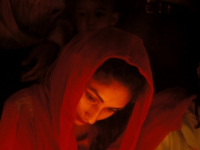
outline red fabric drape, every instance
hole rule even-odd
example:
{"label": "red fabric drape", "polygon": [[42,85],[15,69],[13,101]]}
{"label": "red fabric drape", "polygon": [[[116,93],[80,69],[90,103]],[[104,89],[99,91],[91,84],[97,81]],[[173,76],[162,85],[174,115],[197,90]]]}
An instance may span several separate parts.
{"label": "red fabric drape", "polygon": [[[5,105],[0,125],[0,149],[7,150],[20,150],[25,149],[32,150],[77,150],[77,144],[73,129],[73,124],[75,116],[75,110],[81,96],[86,83],[98,67],[105,61],[110,58],[117,58],[125,60],[130,64],[137,67],[146,80],[146,85],[144,90],[137,100],[127,127],[121,139],[115,148],[119,150],[128,150],[141,149],[140,146],[145,144],[143,142],[143,136],[147,141],[153,134],[153,132],[146,132],[149,128],[146,129],[149,125],[162,126],[162,121],[166,114],[164,113],[162,117],[159,117],[160,121],[159,124],[153,120],[148,119],[145,121],[148,111],[151,105],[153,110],[160,111],[160,108],[155,107],[158,101],[154,101],[153,105],[152,100],[154,90],[153,87],[152,75],[150,67],[149,60],[141,39],[131,34],[115,28],[108,28],[97,31],[80,34],[72,39],[62,52],[57,60],[48,72],[46,76],[45,82],[20,91],[15,94],[8,99]],[[158,144],[162,138],[158,138],[153,140],[154,145]],[[154,117],[155,113],[150,113],[149,118]],[[181,116],[175,116],[177,120]],[[175,109],[179,109],[178,105]],[[153,128],[149,130],[155,131]]]}
{"label": "red fabric drape", "polygon": [[145,121],[142,127],[137,145],[135,149],[137,150],[141,150],[146,149],[154,150],[170,131],[180,130],[181,129],[182,121],[182,117],[183,115],[186,111],[192,101],[192,100],[196,98],[196,95],[190,95],[184,88],[178,87],[173,87],[160,92],[154,95],[153,100]]}

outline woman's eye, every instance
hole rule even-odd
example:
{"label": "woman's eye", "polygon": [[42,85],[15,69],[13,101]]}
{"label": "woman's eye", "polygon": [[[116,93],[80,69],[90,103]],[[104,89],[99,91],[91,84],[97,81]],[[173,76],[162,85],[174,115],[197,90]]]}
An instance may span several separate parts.
{"label": "woman's eye", "polygon": [[87,95],[87,97],[89,100],[94,102],[95,100],[89,93],[85,94]]}
{"label": "woman's eye", "polygon": [[114,112],[114,114],[117,110],[112,108],[108,108],[109,113],[110,112]]}

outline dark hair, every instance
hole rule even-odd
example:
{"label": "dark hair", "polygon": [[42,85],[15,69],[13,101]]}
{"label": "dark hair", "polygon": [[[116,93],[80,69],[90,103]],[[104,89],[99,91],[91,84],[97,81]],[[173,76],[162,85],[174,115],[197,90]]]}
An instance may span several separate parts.
{"label": "dark hair", "polygon": [[[116,6],[117,0],[97,0],[102,3],[108,4],[108,6],[114,11],[112,12],[116,12],[117,11]],[[75,3],[76,6],[77,4],[80,0],[76,0]]]}
{"label": "dark hair", "polygon": [[97,121],[95,124],[96,128],[97,126],[98,133],[96,137],[94,137],[90,146],[90,150],[104,150],[119,137],[119,135],[123,132],[127,125],[129,119],[131,115],[132,110],[134,106],[134,102],[137,98],[137,97],[142,90],[145,84],[145,78],[141,75],[136,67],[130,65],[125,61],[120,59],[112,58],[104,62],[104,64],[98,68],[93,76],[95,78],[105,83],[105,84],[109,84],[111,77],[129,88],[132,95],[132,98],[130,102],[126,105],[124,109],[117,112],[113,115],[105,120]]}
{"label": "dark hair", "polygon": [[98,0],[106,3],[109,5],[113,12],[117,12],[116,4],[116,0]]}

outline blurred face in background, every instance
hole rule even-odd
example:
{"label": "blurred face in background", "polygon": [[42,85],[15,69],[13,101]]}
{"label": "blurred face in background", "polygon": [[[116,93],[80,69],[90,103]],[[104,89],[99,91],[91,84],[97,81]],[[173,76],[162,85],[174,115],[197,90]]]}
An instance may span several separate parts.
{"label": "blurred face in background", "polygon": [[119,15],[116,11],[115,13],[112,5],[111,7],[111,3],[107,1],[101,0],[78,0],[76,7],[76,23],[77,31],[80,32],[97,30],[103,28],[113,26],[117,23],[119,16]]}

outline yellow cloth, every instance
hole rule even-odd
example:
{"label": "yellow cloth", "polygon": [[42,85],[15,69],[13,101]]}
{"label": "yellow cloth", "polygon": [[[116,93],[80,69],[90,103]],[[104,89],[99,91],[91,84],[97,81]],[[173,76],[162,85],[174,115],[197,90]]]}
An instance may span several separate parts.
{"label": "yellow cloth", "polygon": [[[196,129],[195,127],[197,126],[197,120],[195,114],[195,105],[193,101],[183,116],[183,119],[182,126],[181,130],[173,131],[168,134],[163,141],[159,144],[155,150],[193,150],[195,149],[200,150],[200,128]],[[200,108],[198,110],[200,113]]]}

